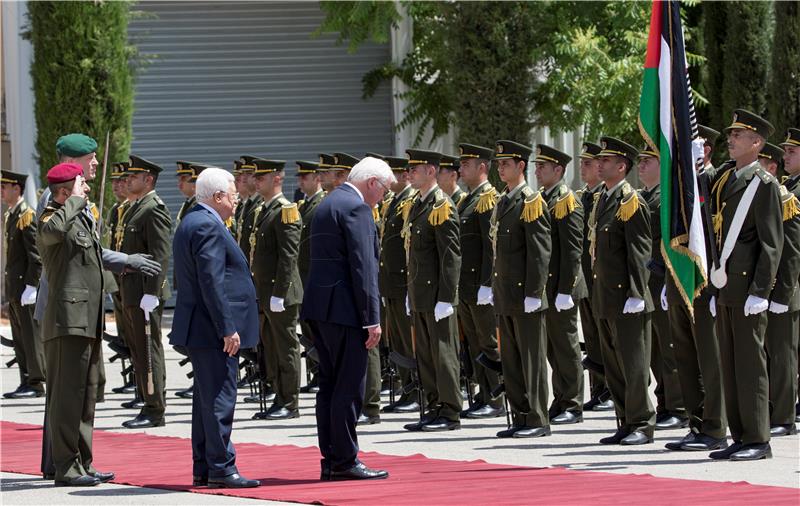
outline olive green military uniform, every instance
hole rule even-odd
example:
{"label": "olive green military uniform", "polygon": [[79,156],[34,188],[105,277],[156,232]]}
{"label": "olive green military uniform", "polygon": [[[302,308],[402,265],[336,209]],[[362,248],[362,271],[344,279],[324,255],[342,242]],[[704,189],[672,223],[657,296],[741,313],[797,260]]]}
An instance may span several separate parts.
{"label": "olive green military uniform", "polygon": [[[115,202],[109,213],[107,222],[111,236],[109,244],[110,249],[117,251],[121,251],[122,240],[124,236],[124,217],[131,204],[129,200],[122,202]],[[117,323],[117,333],[129,347],[125,329],[124,306],[122,302],[121,294],[119,289],[111,294],[114,308],[115,320]],[[114,274],[114,278],[118,287],[121,286],[121,278],[119,274]]]}
{"label": "olive green military uniform", "polygon": [[100,239],[95,222],[85,213],[86,201],[79,197],[71,197],[62,205],[51,201],[40,217],[38,243],[49,284],[47,305],[41,327],[48,378],[48,423],[56,481],[66,481],[96,471],[92,464],[92,437],[99,372],[103,309],[103,269]]}
{"label": "olive green military uniform", "polygon": [[[165,278],[171,253],[171,219],[167,207],[155,192],[151,192],[133,202],[124,217],[124,233],[121,246],[122,253],[143,253],[151,255],[162,267],[162,273],[158,276],[149,277],[139,273],[122,273],[120,290],[125,312],[126,329],[136,378],[137,387],[145,404],[140,414],[158,422],[163,421],[166,404],[166,373],[161,332],[161,318],[163,310],[163,301],[170,297],[170,290]],[[160,304],[149,316],[149,338],[145,328],[145,315],[140,306],[142,298],[146,294],[158,297]],[[154,391],[152,395],[147,393],[148,363],[148,346],[152,371]]]}
{"label": "olive green military uniform", "polygon": [[764,343],[767,321],[767,311],[745,316],[743,309],[749,295],[769,300],[778,267],[783,244],[782,211],[778,183],[755,161],[739,170],[730,169],[719,174],[712,192],[712,209],[715,215],[715,224],[722,223],[717,233],[717,247],[723,245],[737,208],[747,187],[755,177],[760,181],[750,208],[726,265],[727,283],[721,287],[716,301],[717,311],[716,328],[720,349],[727,419],[732,438],[744,445],[768,443],[770,436],[768,394],[769,384]]}
{"label": "olive green military uniform", "polygon": [[463,402],[459,382],[459,369],[457,318],[455,313],[436,322],[434,311],[437,302],[451,303],[455,309],[458,303],[458,279],[461,261],[458,214],[451,200],[437,185],[423,198],[419,194],[411,206],[404,230],[408,252],[408,296],[414,330],[415,349],[421,383],[426,397],[426,410],[431,419],[442,417],[454,422],[459,420]]}
{"label": "olive green military uniform", "polygon": [[[533,190],[524,183],[502,194],[491,218],[491,235],[494,245],[494,268],[492,286],[499,331],[498,343],[502,364],[505,389],[510,405],[514,427],[546,427],[550,424],[547,411],[548,391],[546,355],[546,337],[544,325],[544,312],[547,308],[546,287],[548,266],[551,250],[550,216],[541,193]],[[541,299],[541,308],[526,314],[524,303],[526,297]]]}
{"label": "olive green military uniform", "polygon": [[[298,261],[298,268],[302,285],[305,286],[310,265],[311,224],[315,213],[316,208],[325,196],[325,192],[321,190],[315,194],[306,198],[298,203],[298,207],[302,220],[302,230],[300,238]],[[309,325],[304,321],[300,322],[302,334],[313,341],[314,339],[313,333]],[[315,374],[319,365],[307,354],[306,359],[307,370]],[[310,384],[317,384],[313,378]]]}
{"label": "olive green military uniform", "polygon": [[765,343],[768,360],[770,414],[770,425],[792,427],[794,423],[798,367],[797,358],[798,338],[800,334],[800,288],[797,283],[800,278],[800,203],[797,199],[800,194],[800,188],[795,177],[786,183],[792,185],[792,192],[785,187],[781,187],[781,197],[783,209],[783,227],[784,243],[776,278],[776,282],[770,297],[771,302],[788,306],[788,311],[778,314],[771,311],[768,315],[768,323],[765,338]]}
{"label": "olive green military uniform", "polygon": [[[274,407],[283,407],[291,411],[297,410],[300,384],[300,347],[296,332],[300,304],[303,297],[303,289],[297,264],[303,223],[296,204],[288,201],[281,193],[269,201],[261,202],[254,225],[255,240],[251,266],[263,317],[261,340],[264,347],[268,376],[276,392]],[[270,297],[282,298],[286,310],[274,313],[270,308]]]}
{"label": "olive green military uniform", "polygon": [[[578,308],[577,303],[587,295],[580,263],[582,248],[583,210],[575,196],[565,183],[561,182],[549,191],[542,192],[551,217],[551,251],[546,289],[548,307],[544,314],[547,337],[547,356],[552,372],[553,401],[548,412],[551,418],[566,411],[577,414],[582,413],[584,386],[577,324]],[[559,311],[554,305],[558,294],[570,295],[575,304],[572,308]]]}
{"label": "olive green military uniform", "polygon": [[473,362],[474,379],[479,388],[475,401],[476,406],[488,405],[495,409],[503,406],[503,397],[492,398],[491,393],[499,384],[499,374],[476,363],[475,359],[482,353],[495,362],[500,360],[496,335],[496,320],[493,306],[489,304],[477,304],[480,286],[491,287],[493,252],[490,234],[492,212],[498,199],[498,191],[486,180],[463,197],[457,207],[460,221],[460,235],[462,258],[459,282],[459,302],[458,316],[470,354],[469,360]]}
{"label": "olive green military uniform", "polygon": [[[651,351],[650,316],[653,306],[648,286],[647,263],[651,256],[651,235],[647,203],[624,179],[620,184],[597,194],[597,199],[590,222],[590,232],[593,236],[593,309],[597,317],[606,381],[614,401],[620,430],[628,433],[640,431],[652,439],[655,419],[653,407],[648,394],[649,366]],[[622,313],[628,298],[644,300],[644,310],[638,313]]]}
{"label": "olive green military uniform", "polygon": [[665,265],[661,251],[661,240],[660,197],[661,199],[660,184],[652,188],[638,190],[650,209],[650,225],[652,238],[651,259],[648,264],[650,271],[648,283],[652,300],[654,301],[654,308],[651,314],[651,332],[652,344],[650,366],[657,383],[655,391],[657,401],[656,414],[672,415],[685,418],[685,411],[667,311],[663,309],[660,302],[661,292],[665,285]]}
{"label": "olive green military uniform", "polygon": [[[689,311],[685,301],[672,277],[668,275],[666,279],[666,294],[668,305],[668,315],[682,397],[691,430],[696,433],[701,433],[716,439],[725,438],[727,426],[724,409],[719,345],[715,333],[715,322],[709,307],[710,300],[716,289],[710,285],[706,286],[693,301],[693,316]],[[697,174],[700,186],[710,192],[712,174],[707,168]],[[711,245],[704,220],[704,234],[706,245],[707,265],[711,265]],[[709,205],[710,200],[706,194],[702,206]]]}
{"label": "olive green military uniform", "polygon": [[[383,299],[386,322],[385,337],[391,350],[409,358],[414,356],[411,327],[411,319],[407,313],[406,304],[408,281],[406,255],[402,234],[404,219],[410,211],[417,191],[408,186],[394,196],[386,208],[382,220],[379,271],[379,290]],[[412,383],[411,372],[407,369],[397,367],[403,389]],[[416,390],[409,390],[396,401],[399,404],[405,404],[416,400]]]}
{"label": "olive green military uniform", "polygon": [[[6,212],[4,245],[5,251],[4,292],[9,304],[9,316],[16,357],[20,374],[20,386],[26,385],[38,393],[44,392],[45,372],[45,363],[43,346],[33,316],[34,305],[21,305],[21,298],[26,286],[37,287],[42,268],[42,264],[36,243],[37,225],[34,211],[24,200],[20,200],[15,206]],[[4,171],[3,183],[7,182]]]}
{"label": "olive green military uniform", "polygon": [[251,237],[254,238],[253,234],[254,230],[254,224],[257,210],[260,209],[263,198],[260,194],[256,193],[242,203],[242,210],[237,227],[237,237],[239,245],[243,252],[248,263],[252,264],[251,241]]}

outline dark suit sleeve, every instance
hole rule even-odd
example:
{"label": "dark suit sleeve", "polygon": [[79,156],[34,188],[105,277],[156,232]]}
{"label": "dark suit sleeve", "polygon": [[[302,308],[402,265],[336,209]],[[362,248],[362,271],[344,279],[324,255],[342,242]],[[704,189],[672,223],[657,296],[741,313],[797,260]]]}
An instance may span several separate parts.
{"label": "dark suit sleeve", "polygon": [[27,268],[24,277],[25,284],[35,287],[38,285],[42,267],[41,260],[36,243],[37,227],[36,221],[32,220],[30,224],[21,230],[22,241],[27,257]]}
{"label": "dark suit sleeve", "polygon": [[162,271],[160,275],[156,276],[148,276],[144,277],[144,293],[157,296],[163,296],[161,288],[165,281],[171,252],[170,236],[171,232],[171,219],[168,211],[166,207],[162,205],[154,207],[146,222],[146,229],[147,253],[153,256],[155,261],[161,264]]}
{"label": "dark suit sleeve", "polygon": [[219,338],[231,335],[237,331],[230,307],[229,301],[224,291],[225,281],[226,253],[225,238],[220,234],[228,232],[214,223],[205,222],[194,231],[189,239],[191,244],[184,246],[191,248],[191,256],[194,260],[198,286],[203,287],[200,291],[200,295],[208,311],[208,315],[214,325]]}
{"label": "dark suit sleeve", "polygon": [[365,203],[358,206],[343,214],[342,218],[353,290],[356,308],[361,319],[362,327],[373,326],[380,323],[379,310],[379,294],[377,276],[378,267],[375,245],[375,225],[371,210]]}
{"label": "dark suit sleeve", "polygon": [[433,227],[440,264],[438,286],[438,293],[435,302],[457,303],[457,291],[461,266],[460,231],[458,215],[454,206],[451,216],[444,222]]}
{"label": "dark suit sleeve", "polygon": [[769,298],[782,253],[784,239],[783,235],[782,208],[778,185],[774,183],[764,183],[758,190],[751,207],[759,213],[755,220],[756,230],[761,247],[758,256],[753,277],[748,294],[765,299]]}
{"label": "dark suit sleeve", "polygon": [[493,248],[490,233],[492,212],[490,210],[482,213],[477,213],[477,217],[480,229],[483,254],[481,264],[481,269],[479,281],[481,286],[491,287],[492,280],[493,256]]}
{"label": "dark suit sleeve", "polygon": [[561,257],[559,264],[560,269],[558,282],[557,293],[571,295],[575,289],[581,267],[581,259],[583,244],[583,209],[580,205],[576,205],[575,209],[560,220],[555,220],[559,229],[558,234]]}
{"label": "dark suit sleeve", "polygon": [[623,224],[627,251],[627,267],[629,279],[629,286],[628,297],[647,300],[646,293],[648,289],[649,272],[646,266],[648,261],[651,257],[652,241],[649,216],[650,212],[648,204],[638,195],[633,198],[639,198],[639,209]]}

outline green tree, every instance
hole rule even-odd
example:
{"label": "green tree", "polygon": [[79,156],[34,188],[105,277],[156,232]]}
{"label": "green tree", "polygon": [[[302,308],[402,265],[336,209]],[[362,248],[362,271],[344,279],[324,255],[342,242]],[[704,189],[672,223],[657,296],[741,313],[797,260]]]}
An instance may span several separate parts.
{"label": "green tree", "polygon": [[[35,116],[37,131],[35,144],[42,177],[57,160],[55,145],[57,138],[67,133],[80,132],[94,137],[99,142],[98,157],[102,160],[106,133],[111,136],[108,163],[127,159],[131,141],[133,101],[133,80],[136,51],[127,38],[130,2],[119,1],[71,2],[43,1],[28,3],[29,26],[26,35],[32,42],[33,58],[31,69],[35,99]],[[92,198],[97,199],[100,186],[99,180],[93,185]],[[110,184],[106,193],[110,195]]]}
{"label": "green tree", "polygon": [[705,45],[706,71],[703,75],[703,85],[708,101],[706,112],[703,118],[707,125],[719,130],[723,125],[728,126],[725,122],[730,120],[731,111],[724,111],[722,96],[723,82],[725,74],[725,65],[724,50],[727,37],[727,2],[703,2],[701,6],[702,12],[702,28]]}
{"label": "green tree", "polygon": [[800,8],[797,2],[775,2],[774,8],[775,30],[772,46],[771,63],[772,76],[770,86],[768,110],[768,117],[776,128],[775,140],[781,141],[785,138],[785,134],[788,127],[800,127]]}

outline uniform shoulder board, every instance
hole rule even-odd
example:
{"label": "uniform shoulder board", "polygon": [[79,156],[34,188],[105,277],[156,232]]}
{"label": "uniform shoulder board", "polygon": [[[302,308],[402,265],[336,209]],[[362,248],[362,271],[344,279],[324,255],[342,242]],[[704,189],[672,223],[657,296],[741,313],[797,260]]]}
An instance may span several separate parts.
{"label": "uniform shoulder board", "polygon": [[160,206],[166,206],[166,205],[161,198],[157,195],[155,195],[154,198],[155,202]]}
{"label": "uniform shoulder board", "polygon": [[787,221],[800,214],[800,202],[795,195],[788,191],[784,186],[780,186],[780,194],[782,203],[783,215],[783,221]]}
{"label": "uniform shoulder board", "polygon": [[579,205],[574,193],[568,189],[564,185],[556,202],[553,213],[555,218],[560,220],[572,213],[578,205]]}
{"label": "uniform shoulder board", "polygon": [[89,208],[91,213],[95,220],[95,221],[99,221],[100,220],[100,216],[99,211],[96,205],[92,202],[89,203]]}
{"label": "uniform shoulder board", "polygon": [[16,225],[19,230],[23,230],[28,227],[32,224],[35,218],[35,211],[32,209],[26,206],[19,216],[18,220]]}
{"label": "uniform shoulder board", "polygon": [[57,210],[56,208],[51,206],[47,206],[42,213],[41,217],[40,215],[40,220],[42,223],[46,223],[52,216]]}
{"label": "uniform shoulder board", "polygon": [[491,210],[495,207],[498,199],[497,191],[494,187],[490,187],[489,189],[481,193],[477,203],[475,209],[477,213],[482,214]]}
{"label": "uniform shoulder board", "polygon": [[451,199],[444,194],[440,189],[437,189],[435,196],[435,203],[428,217],[428,221],[431,225],[436,226],[440,225],[448,220],[452,216],[453,205]]}
{"label": "uniform shoulder board", "polygon": [[290,203],[284,199],[283,199],[281,211],[281,219],[282,223],[287,224],[295,223],[300,220],[300,216],[297,204],[295,203]]}
{"label": "uniform shoulder board", "polygon": [[[527,187],[522,189],[526,197],[524,203],[523,209],[521,214],[521,218],[524,222],[529,223],[533,222],[540,218],[543,214],[544,208],[545,207],[543,198],[541,192],[535,192]],[[525,192],[526,189],[530,191]]]}
{"label": "uniform shoulder board", "polygon": [[579,189],[574,192],[577,197],[580,198],[584,195],[583,194],[587,191],[587,189],[584,185],[584,187]]}
{"label": "uniform shoulder board", "polygon": [[763,183],[767,184],[768,183],[775,182],[777,185],[777,179],[759,165],[755,170],[755,174],[761,179]]}
{"label": "uniform shoulder board", "polygon": [[637,211],[640,205],[639,201],[641,197],[640,197],[639,193],[633,190],[629,183],[625,182],[622,187],[623,198],[617,211],[616,216],[619,219],[624,222],[628,221]]}
{"label": "uniform shoulder board", "polygon": [[520,190],[523,195],[525,199],[527,199],[535,195],[536,192],[528,186],[526,185]]}

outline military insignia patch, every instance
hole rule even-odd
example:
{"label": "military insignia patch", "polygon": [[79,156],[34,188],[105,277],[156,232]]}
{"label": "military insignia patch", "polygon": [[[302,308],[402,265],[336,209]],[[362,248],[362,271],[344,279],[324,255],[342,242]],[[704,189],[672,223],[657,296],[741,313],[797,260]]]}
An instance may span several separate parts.
{"label": "military insignia patch", "polygon": [[498,153],[503,153],[504,149],[502,144],[497,144],[496,148]]}

